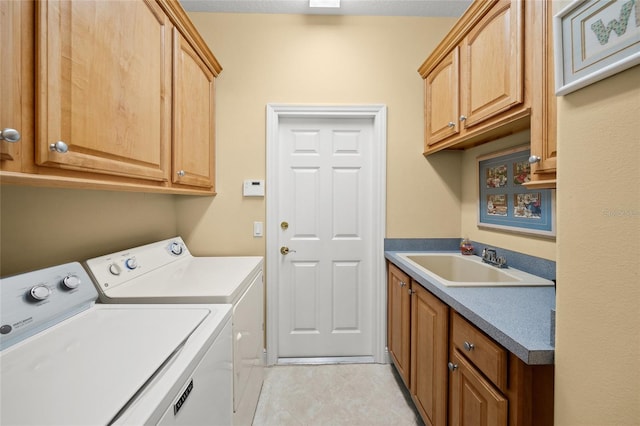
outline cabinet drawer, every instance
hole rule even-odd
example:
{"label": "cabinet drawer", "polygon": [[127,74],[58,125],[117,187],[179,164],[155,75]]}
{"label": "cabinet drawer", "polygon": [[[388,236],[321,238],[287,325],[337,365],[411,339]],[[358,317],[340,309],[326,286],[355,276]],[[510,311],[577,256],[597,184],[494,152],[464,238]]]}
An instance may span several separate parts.
{"label": "cabinet drawer", "polygon": [[452,320],[451,339],[454,346],[467,358],[490,380],[501,390],[505,390],[507,381],[507,351],[471,324],[464,319],[458,314],[454,312],[452,315]]}

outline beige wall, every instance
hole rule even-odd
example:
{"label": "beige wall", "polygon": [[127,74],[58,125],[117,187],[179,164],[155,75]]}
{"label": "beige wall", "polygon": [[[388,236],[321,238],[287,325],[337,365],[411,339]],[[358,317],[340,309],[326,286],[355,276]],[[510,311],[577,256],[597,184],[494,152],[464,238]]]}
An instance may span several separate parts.
{"label": "beige wall", "polygon": [[78,261],[123,249],[171,237],[177,232],[175,206],[172,196],[153,194],[26,187],[2,185],[0,189],[0,276],[5,276],[72,261]]}
{"label": "beige wall", "polygon": [[217,85],[217,163],[218,195],[212,199],[178,197],[179,231],[195,254],[231,254],[240,253],[263,254],[265,239],[252,237],[252,221],[265,221],[264,199],[242,198],[241,189],[243,179],[264,179],[266,174],[265,129],[265,107],[267,103],[302,104],[386,104],[388,108],[387,237],[457,237],[460,233],[460,200],[459,155],[447,153],[428,161],[423,156],[422,80],[416,70],[454,22],[452,18],[425,18],[190,13],[191,18],[224,68]]}
{"label": "beige wall", "polygon": [[559,99],[558,254],[556,376],[556,426],[595,425],[640,425],[640,108],[640,65],[629,70],[565,96]]}
{"label": "beige wall", "polygon": [[462,153],[462,169],[461,173],[462,185],[462,193],[461,214],[462,218],[461,235],[483,243],[551,260],[556,260],[556,239],[553,238],[519,234],[491,229],[482,229],[477,226],[478,192],[478,180],[477,157],[490,153],[501,151],[512,147],[530,143],[530,131],[525,131],[501,139],[497,141],[467,150]]}

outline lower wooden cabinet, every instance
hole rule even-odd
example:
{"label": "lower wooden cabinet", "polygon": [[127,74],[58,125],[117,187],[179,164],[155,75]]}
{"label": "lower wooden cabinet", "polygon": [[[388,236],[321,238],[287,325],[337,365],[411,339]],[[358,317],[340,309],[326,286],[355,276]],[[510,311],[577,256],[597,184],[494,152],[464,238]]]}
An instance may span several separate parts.
{"label": "lower wooden cabinet", "polygon": [[508,401],[502,393],[498,390],[477,370],[473,366],[458,350],[453,350],[450,365],[451,374],[450,387],[450,398],[451,426],[466,425],[484,425],[507,426]]}
{"label": "lower wooden cabinet", "polygon": [[425,424],[431,426],[460,425],[504,426],[553,426],[554,374],[553,365],[528,365],[500,345],[396,266],[388,262],[388,347],[393,362],[410,392],[413,401]]}
{"label": "lower wooden cabinet", "polygon": [[413,400],[425,423],[434,426],[447,425],[447,383],[448,377],[447,364],[448,350],[447,343],[449,307],[417,283],[412,282],[411,313],[411,369],[410,392]]}
{"label": "lower wooden cabinet", "polygon": [[388,335],[388,348],[393,361],[403,381],[409,387],[410,356],[410,277],[392,264],[389,264],[388,271],[388,313],[387,317]]}

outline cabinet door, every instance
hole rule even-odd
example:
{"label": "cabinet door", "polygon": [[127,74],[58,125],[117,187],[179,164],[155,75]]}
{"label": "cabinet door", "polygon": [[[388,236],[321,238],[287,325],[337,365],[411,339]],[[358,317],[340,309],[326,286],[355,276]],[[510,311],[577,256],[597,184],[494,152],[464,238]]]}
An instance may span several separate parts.
{"label": "cabinet door", "polygon": [[427,145],[425,148],[451,136],[459,133],[459,47],[455,47],[453,51],[447,55],[425,79],[425,140]]}
{"label": "cabinet door", "polygon": [[411,302],[411,394],[416,405],[427,425],[434,426],[445,426],[447,422],[447,385],[448,375],[447,366],[448,344],[448,306],[442,302],[418,284],[412,283],[413,296]]}
{"label": "cabinet door", "polygon": [[556,188],[557,147],[557,99],[555,95],[552,22],[553,18],[552,12],[553,8],[551,2],[532,2],[527,4],[528,12],[534,16],[530,20],[539,24],[531,26],[527,33],[535,40],[531,47],[534,53],[533,58],[533,69],[541,71],[532,74],[531,89],[533,93],[531,112],[531,155],[539,158],[538,162],[531,165],[531,181],[526,184],[526,188]]}
{"label": "cabinet door", "polygon": [[409,387],[410,349],[410,278],[398,268],[389,263],[388,276],[388,348],[395,365],[407,387]]}
{"label": "cabinet door", "polygon": [[177,28],[174,31],[173,116],[173,182],[213,189],[214,181],[214,75],[196,51],[180,33]]}
{"label": "cabinet door", "polygon": [[456,367],[450,374],[450,413],[452,426],[464,425],[507,426],[507,399],[490,384],[457,350],[453,350],[451,363]]}
{"label": "cabinet door", "polygon": [[14,139],[11,130],[4,132],[8,140],[0,140],[0,169],[4,171],[21,171],[21,157],[24,145],[32,142],[32,135],[33,63],[32,59],[33,51],[32,21],[34,3],[30,1],[0,1],[0,58],[3,58],[0,74],[0,91],[2,98],[0,104],[0,129],[13,129],[19,133],[21,139],[16,142],[10,142]]}
{"label": "cabinet door", "polygon": [[523,102],[523,59],[524,55],[522,7],[520,0],[498,2],[469,33],[462,42],[461,87],[462,103],[460,120],[464,122],[465,129],[480,123]]}
{"label": "cabinet door", "polygon": [[[171,65],[170,22],[158,5],[152,0],[118,1],[86,0],[58,1],[37,2],[37,63],[37,133],[36,162],[41,165],[159,181],[168,181],[169,160]],[[52,149],[51,145],[59,142],[59,150],[69,149],[65,154]]]}

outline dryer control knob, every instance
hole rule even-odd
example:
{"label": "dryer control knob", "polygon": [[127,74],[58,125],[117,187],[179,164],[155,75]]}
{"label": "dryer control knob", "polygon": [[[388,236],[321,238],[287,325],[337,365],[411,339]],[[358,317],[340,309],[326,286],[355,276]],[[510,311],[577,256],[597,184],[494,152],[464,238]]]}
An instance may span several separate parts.
{"label": "dryer control knob", "polygon": [[109,272],[113,275],[117,276],[120,275],[121,271],[122,271],[119,265],[115,263],[111,263],[113,264],[109,265]]}
{"label": "dryer control knob", "polygon": [[66,289],[71,290],[76,288],[80,285],[81,281],[79,277],[77,275],[71,274],[63,278],[62,283],[63,285]]}
{"label": "dryer control knob", "polygon": [[128,269],[133,270],[137,268],[138,266],[138,264],[136,258],[129,258],[125,260],[125,265]]}
{"label": "dryer control knob", "polygon": [[33,299],[37,301],[41,301],[47,299],[51,294],[51,290],[45,285],[40,284],[42,285],[37,285],[31,288],[29,293]]}

